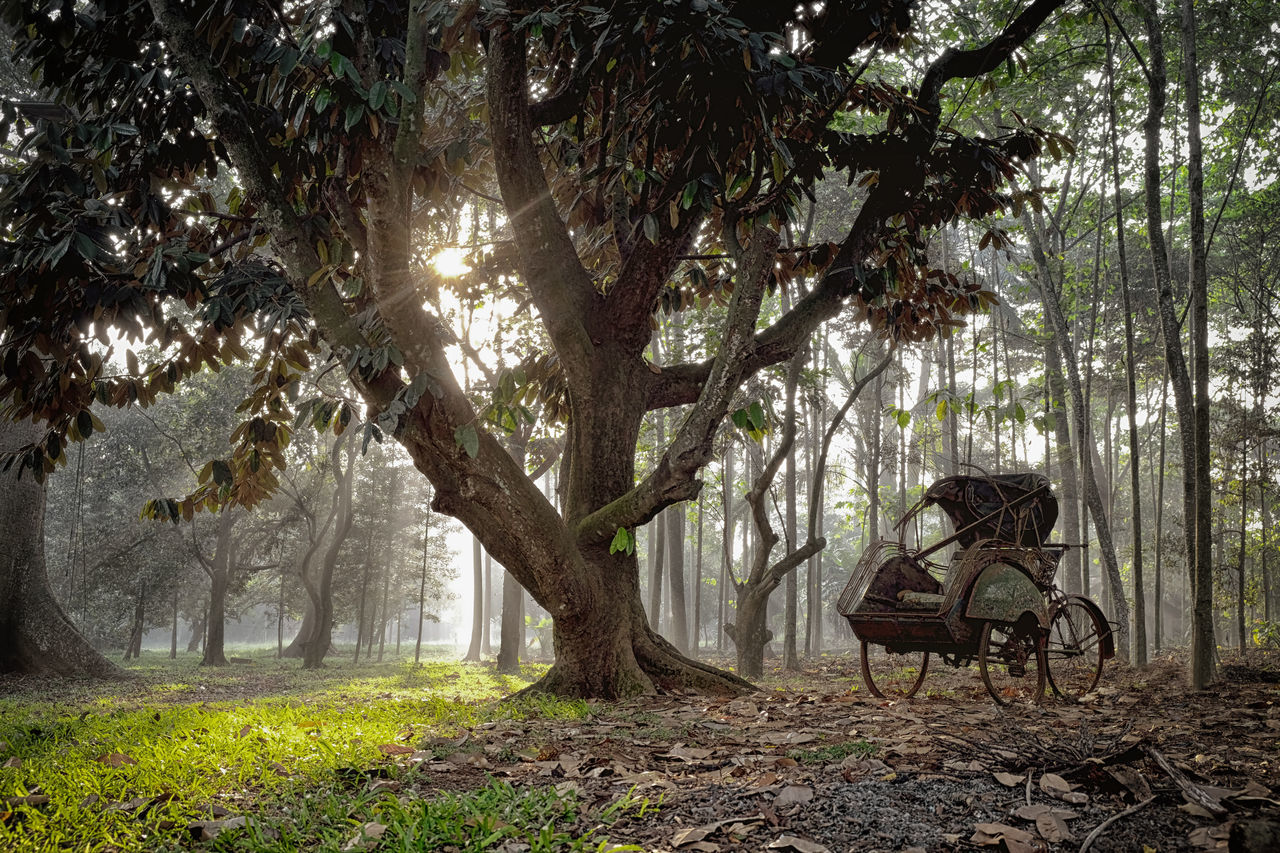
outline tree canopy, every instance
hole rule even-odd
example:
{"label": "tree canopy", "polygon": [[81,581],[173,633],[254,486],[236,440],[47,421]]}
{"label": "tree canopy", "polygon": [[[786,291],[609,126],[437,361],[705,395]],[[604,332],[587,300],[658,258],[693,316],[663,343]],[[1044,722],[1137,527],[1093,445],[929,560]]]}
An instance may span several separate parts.
{"label": "tree canopy", "polygon": [[[364,442],[390,432],[435,487],[435,508],[460,518],[555,619],[557,660],[544,685],[560,692],[612,696],[673,684],[733,688],[736,679],[683,657],[649,628],[639,602],[633,531],[669,505],[696,497],[715,434],[750,376],[793,355],[821,323],[846,312],[894,340],[924,340],[993,302],[991,293],[929,261],[929,235],[957,218],[982,219],[1036,200],[1005,183],[1042,150],[1064,151],[1066,139],[1017,118],[985,135],[959,131],[944,118],[947,83],[1002,68],[1066,0],[1034,0],[1010,21],[987,9],[965,44],[929,48],[963,36],[942,11],[899,0],[803,7],[780,3],[663,2],[561,3],[523,9],[496,2],[218,3],[8,0],[2,6],[20,61],[33,68],[43,100],[6,103],[0,135],[21,137],[0,187],[1,398],[49,423],[48,433],[17,456],[40,477],[66,457],[66,444],[99,429],[93,405],[149,404],[201,369],[251,361],[255,380],[227,458],[210,461],[191,496],[149,504],[151,514],[175,519],[226,505],[252,506],[273,492],[296,421],[341,431],[361,422]],[[459,336],[433,297],[444,284],[429,262],[457,234],[456,219],[484,204],[498,213],[505,231],[492,252],[476,252],[469,283],[507,289],[536,314],[544,342],[480,400],[468,395],[454,358]],[[716,343],[706,361],[655,365],[644,359],[655,311],[722,306]],[[559,506],[546,498],[501,441],[504,431],[539,414],[566,421]],[[819,180],[839,172],[859,188],[846,233],[831,243],[782,249],[782,237]],[[637,478],[635,448],[646,411],[687,406],[655,465]],[[299,380],[317,359],[345,373],[361,400],[306,398]],[[795,289],[789,311],[761,311],[778,287]],[[160,353],[142,362],[135,352],[144,339]],[[1005,240],[992,228],[982,246]]]}

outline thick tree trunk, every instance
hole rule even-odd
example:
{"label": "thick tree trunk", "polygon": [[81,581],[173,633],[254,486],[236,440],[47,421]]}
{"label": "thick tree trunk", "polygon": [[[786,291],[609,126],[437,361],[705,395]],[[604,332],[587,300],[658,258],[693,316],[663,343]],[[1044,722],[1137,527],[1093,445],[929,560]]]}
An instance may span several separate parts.
{"label": "thick tree trunk", "polygon": [[523,621],[523,590],[512,574],[504,569],[502,587],[502,605],[499,648],[497,656],[497,671],[506,674],[518,673],[520,669],[520,640]]}
{"label": "thick tree trunk", "polygon": [[[356,442],[350,439],[351,433],[346,433],[335,441],[330,453],[334,469],[335,491],[329,520],[325,529],[331,528],[328,543],[320,562],[318,577],[314,575],[311,561],[321,544],[318,538],[313,541],[303,563],[302,579],[310,601],[309,615],[312,619],[310,632],[305,618],[296,640],[302,647],[303,669],[319,669],[332,646],[333,612],[333,577],[340,551],[352,528],[353,517],[354,466]],[[346,464],[344,469],[341,459],[344,455]]]}
{"label": "thick tree trunk", "polygon": [[237,548],[233,535],[235,525],[243,517],[243,513],[226,507],[219,513],[214,555],[211,560],[197,553],[210,579],[210,602],[208,612],[207,636],[201,666],[227,666],[228,662],[225,656],[225,602],[235,565]]}
{"label": "thick tree trunk", "polygon": [[145,631],[145,584],[140,582],[139,589],[134,611],[130,634],[124,657],[125,660],[136,659],[140,657],[142,638]]}
{"label": "thick tree trunk", "polygon": [[[606,547],[593,553],[588,549],[576,570],[566,573],[566,580],[595,604],[577,620],[554,620],[555,662],[543,679],[530,689],[577,697],[619,698],[660,689],[684,687],[721,692],[752,687],[749,683],[732,675],[683,657],[672,645],[649,628],[640,597],[638,565],[634,555],[608,555]],[[593,570],[593,560],[607,565],[609,571]]]}
{"label": "thick tree trunk", "polygon": [[332,566],[326,570],[322,568],[322,575],[316,587],[313,603],[315,607],[315,615],[314,628],[311,636],[303,641],[303,668],[310,670],[322,668],[324,658],[330,650],[332,645],[333,612],[332,595]]}
{"label": "thick tree trunk", "polygon": [[228,585],[227,572],[220,570],[210,576],[210,601],[208,610],[207,635],[202,661],[201,666],[227,666],[228,662],[225,656],[225,602]]}
{"label": "thick tree trunk", "polygon": [[[0,673],[42,673],[104,677],[120,674],[117,667],[90,646],[64,612],[49,587],[44,554],[45,484],[36,482],[30,471],[21,472],[17,464],[0,475],[0,644]],[[26,421],[14,423],[0,416],[0,450],[13,450],[40,440],[44,432],[40,425]]]}
{"label": "thick tree trunk", "polygon": [[736,667],[738,674],[746,678],[760,678],[763,674],[763,663],[765,648],[773,638],[773,632],[767,628],[767,607],[772,588],[740,585],[737,590],[737,622],[726,625],[726,632],[734,642],[736,651]]}

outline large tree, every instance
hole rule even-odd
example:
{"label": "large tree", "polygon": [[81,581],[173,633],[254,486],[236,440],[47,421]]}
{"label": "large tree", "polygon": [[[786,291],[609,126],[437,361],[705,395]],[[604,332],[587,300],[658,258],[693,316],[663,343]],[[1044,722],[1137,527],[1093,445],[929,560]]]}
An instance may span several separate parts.
{"label": "large tree", "polygon": [[[67,617],[50,589],[45,563],[44,532],[46,493],[44,481],[17,464],[0,473],[0,673],[12,672],[107,676],[117,674],[117,668],[92,648]],[[9,452],[29,444],[45,432],[40,425],[30,421],[12,422],[0,411],[0,452]]]}
{"label": "large tree", "polygon": [[[205,365],[250,357],[241,342],[251,333],[266,337],[232,456],[192,495],[159,508],[176,518],[223,503],[251,504],[271,490],[288,440],[299,376],[316,352],[342,366],[370,412],[407,450],[435,490],[434,508],[461,519],[555,620],[556,661],[541,687],[573,695],[620,696],[670,684],[731,689],[744,682],[683,656],[648,626],[640,599],[634,532],[668,506],[697,496],[716,432],[752,374],[792,357],[821,323],[847,310],[895,339],[920,340],[988,302],[989,293],[928,264],[927,236],[954,218],[992,216],[1008,203],[1001,184],[1040,149],[1046,132],[1020,125],[990,137],[964,134],[942,121],[945,85],[999,69],[1066,0],[1033,0],[1013,21],[985,20],[969,48],[939,50],[917,78],[930,36],[915,29],[922,19],[946,32],[945,9],[917,17],[911,0],[822,5],[622,0],[601,6],[572,1],[519,11],[504,4],[394,1],[311,4],[6,0],[4,15],[51,102],[8,109],[4,127],[19,130],[36,159],[3,188],[2,298],[6,337],[1,391],[51,423],[51,434],[31,446],[51,466],[89,404],[147,402]],[[551,350],[541,372],[518,370],[485,405],[469,397],[450,363],[453,333],[427,305],[440,282],[428,265],[430,236],[477,196],[502,203],[511,238],[485,267],[492,281],[517,279],[524,303],[536,310]],[[762,310],[777,278],[780,232],[817,180],[839,171],[864,188],[841,240],[787,254],[787,266],[815,283],[782,315]],[[559,512],[493,434],[536,393],[567,421]],[[715,342],[704,362],[654,365],[643,357],[658,304],[691,307],[698,299],[724,305]],[[109,325],[131,340],[151,334],[169,349],[157,363],[110,371],[90,336],[109,344]],[[646,412],[688,406],[654,466],[638,479],[635,447]],[[238,187],[219,195],[220,169],[230,164]]]}

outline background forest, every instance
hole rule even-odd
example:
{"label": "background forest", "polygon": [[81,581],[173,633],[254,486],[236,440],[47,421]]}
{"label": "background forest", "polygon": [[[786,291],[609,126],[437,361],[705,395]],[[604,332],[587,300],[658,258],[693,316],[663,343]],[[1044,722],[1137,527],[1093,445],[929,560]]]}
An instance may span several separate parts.
{"label": "background forest", "polygon": [[[856,2],[367,0],[0,0],[0,847],[22,850],[649,850],[1074,849],[1278,849],[1280,380],[1280,6],[1272,0],[866,0]],[[894,525],[939,477],[1046,473],[1059,503],[1057,590],[1041,585],[1057,549],[971,544],[942,585],[876,541],[901,535],[910,547],[948,533],[940,514]],[[931,672],[928,655],[858,654],[837,602],[860,559],[925,587],[863,596],[897,630],[966,622]]]}
{"label": "background forest", "polygon": [[[700,495],[656,509],[646,524],[618,527],[610,551],[636,552],[647,622],[690,657],[736,652],[739,672],[759,674],[740,610],[762,607],[772,650],[789,667],[852,642],[833,605],[859,555],[940,476],[968,471],[1049,473],[1062,507],[1058,539],[1088,546],[1068,553],[1058,584],[1102,602],[1138,664],[1166,647],[1191,645],[1198,583],[1202,623],[1220,645],[1243,648],[1280,642],[1277,596],[1277,318],[1280,20],[1274,3],[1197,3],[1193,12],[1146,0],[1105,6],[1069,4],[992,71],[953,82],[942,105],[941,126],[983,138],[1034,127],[1038,156],[1018,159],[999,209],[925,228],[919,250],[934,272],[970,289],[954,319],[918,326],[873,302],[823,324],[793,355],[746,376],[715,428]],[[143,335],[128,318],[95,322],[85,339],[98,360],[95,394],[103,403],[59,423],[66,449],[50,452],[44,551],[53,591],[73,624],[101,651],[136,656],[143,634],[167,628],[172,648],[202,649],[205,664],[225,664],[224,633],[300,656],[325,608],[340,649],[379,657],[420,637],[431,643],[451,577],[461,577],[475,602],[469,658],[501,652],[504,664],[550,651],[550,617],[483,551],[449,552],[447,518],[429,508],[432,490],[397,443],[385,414],[366,417],[365,401],[344,375],[404,354],[317,349],[298,316],[280,310],[277,324],[243,325],[175,370],[171,336]],[[441,348],[477,417],[450,432],[459,449],[475,458],[482,434],[496,438],[552,503],[566,505],[565,447],[574,440],[562,362],[513,259],[520,251],[476,107],[485,96],[481,55],[458,47],[426,112],[428,174],[413,221],[421,295],[446,332]],[[113,246],[69,213],[61,231],[33,230],[30,180],[65,119],[47,102],[52,60],[29,23],[6,75],[4,175],[6,291],[19,293],[34,250],[51,276],[64,256],[98,265]],[[644,357],[651,372],[713,359],[720,347],[742,249],[710,228],[684,235],[653,309]],[[758,322],[767,327],[815,290],[880,177],[818,176],[789,198]],[[915,34],[897,50],[871,50],[860,72],[890,88],[916,79],[945,44],[982,42],[1020,3],[920,4]],[[170,200],[189,223],[236,223],[254,215],[235,171],[210,171]],[[237,470],[273,379],[287,389],[287,437],[254,449],[273,456],[267,488]],[[660,470],[691,406],[686,403],[645,412],[637,438],[636,483]],[[632,213],[636,239],[660,243],[701,200],[696,180],[667,206]],[[367,113],[354,113],[323,88],[309,108],[358,131],[399,91],[381,81],[367,91]],[[342,80],[346,61],[317,18],[296,10],[299,42]],[[218,327],[230,262],[213,290],[170,315],[192,326]],[[271,254],[265,229],[230,235],[241,271]],[[838,132],[869,133],[881,111],[865,105],[830,116]],[[7,359],[5,392],[23,400],[29,366]],[[543,9],[519,26],[549,40],[560,13]],[[564,218],[587,235],[592,221],[563,195]],[[464,121],[441,105],[453,99],[474,112]],[[20,4],[6,4],[9,26],[21,26]],[[806,35],[795,29],[785,46],[801,52]],[[252,48],[255,30],[240,28],[234,40]],[[321,249],[326,270],[347,262]]]}

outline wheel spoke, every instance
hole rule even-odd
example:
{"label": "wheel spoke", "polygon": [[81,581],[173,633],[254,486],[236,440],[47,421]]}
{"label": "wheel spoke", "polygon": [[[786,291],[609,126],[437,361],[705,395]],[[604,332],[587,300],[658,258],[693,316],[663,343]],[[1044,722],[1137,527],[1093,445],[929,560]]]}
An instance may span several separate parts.
{"label": "wheel spoke", "polygon": [[1023,623],[1011,626],[987,622],[983,627],[979,645],[979,668],[982,679],[993,699],[1001,705],[1016,702],[1038,703],[1043,696],[1046,681],[1044,659],[1040,646],[1040,628]]}
{"label": "wheel spoke", "polygon": [[1053,610],[1046,652],[1049,683],[1056,695],[1073,702],[1094,689],[1100,676],[1103,663],[1103,650],[1102,641],[1105,629],[1093,608],[1078,596],[1069,596]]}

